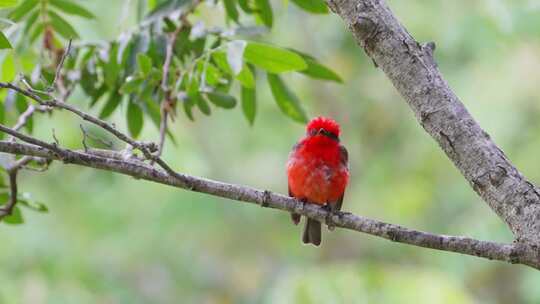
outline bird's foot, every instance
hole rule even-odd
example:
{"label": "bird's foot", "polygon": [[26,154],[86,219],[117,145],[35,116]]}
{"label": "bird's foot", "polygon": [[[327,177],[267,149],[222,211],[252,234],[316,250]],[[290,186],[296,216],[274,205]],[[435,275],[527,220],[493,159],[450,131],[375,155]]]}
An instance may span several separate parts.
{"label": "bird's foot", "polygon": [[293,222],[294,225],[298,225],[301,219],[301,215],[296,213],[291,213],[291,218]]}
{"label": "bird's foot", "polygon": [[339,216],[339,212],[334,209],[330,204],[326,204],[322,207],[327,211],[326,219],[325,220],[328,230],[333,231],[335,228],[335,224],[333,220],[334,215],[335,216]]}
{"label": "bird's foot", "polygon": [[[291,213],[291,218],[294,224],[294,225],[298,225],[301,219],[301,215],[297,213]],[[297,200],[301,203],[302,209],[303,212],[305,210],[305,206],[307,201],[306,199],[299,199]]]}

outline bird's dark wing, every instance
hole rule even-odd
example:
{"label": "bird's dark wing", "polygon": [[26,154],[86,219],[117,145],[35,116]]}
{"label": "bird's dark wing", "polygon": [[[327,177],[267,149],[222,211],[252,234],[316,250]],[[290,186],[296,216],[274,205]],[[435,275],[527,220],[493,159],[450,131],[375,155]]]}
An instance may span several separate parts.
{"label": "bird's dark wing", "polygon": [[341,211],[343,201],[344,197],[344,193],[345,194],[344,192],[342,195],[335,204],[331,204],[332,211]]}
{"label": "bird's dark wing", "polygon": [[[348,152],[346,148],[342,145],[339,146],[340,150],[340,163],[348,168]],[[344,193],[342,195],[335,204],[332,205],[333,212],[334,211],[341,211],[342,203],[343,203]]]}
{"label": "bird's dark wing", "polygon": [[[297,225],[299,224],[301,218],[301,214],[291,213],[291,218],[294,224]],[[302,146],[302,142],[297,142],[293,147],[291,153],[289,157],[290,157]],[[291,190],[290,187],[290,185],[288,185],[288,193],[290,197],[294,197],[294,195]]]}
{"label": "bird's dark wing", "polygon": [[339,146],[340,150],[340,158],[341,164],[342,164],[348,167],[348,152],[346,148],[342,145]]}

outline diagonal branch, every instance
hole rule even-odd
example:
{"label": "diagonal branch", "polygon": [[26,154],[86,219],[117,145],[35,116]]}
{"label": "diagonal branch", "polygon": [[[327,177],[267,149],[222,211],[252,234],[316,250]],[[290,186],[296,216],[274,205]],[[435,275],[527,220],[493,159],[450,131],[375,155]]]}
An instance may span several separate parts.
{"label": "diagonal branch", "polygon": [[[324,222],[329,218],[334,226],[365,233],[397,242],[421,247],[453,252],[494,260],[527,265],[540,270],[540,253],[536,247],[521,243],[507,244],[477,240],[468,237],[439,235],[410,229],[400,226],[343,212],[336,213],[329,217],[328,211],[311,204],[304,204],[290,197],[241,185],[230,184],[198,177],[177,173],[173,176],[163,171],[141,162],[104,157],[83,152],[62,149],[62,162],[76,165],[114,172],[191,191],[209,194],[215,196],[300,214]],[[28,144],[0,141],[0,152],[21,155],[26,155],[56,160],[60,160],[59,154],[42,147]]]}
{"label": "diagonal branch", "polygon": [[17,203],[17,196],[18,192],[17,185],[17,176],[18,170],[16,169],[14,170],[8,170],[9,179],[10,185],[10,194],[9,199],[6,205],[1,208],[0,209],[0,220],[12,214],[13,210],[15,207]]}
{"label": "diagonal branch", "polygon": [[383,0],[326,0],[330,8],[343,19],[359,44],[373,61],[385,73],[413,111],[422,127],[433,137],[474,189],[499,217],[507,223],[518,241],[540,245],[540,190],[525,178],[510,162],[506,156],[474,119],[443,78],[433,58],[434,42],[420,45],[399,22]]}
{"label": "diagonal branch", "polygon": [[28,122],[35,112],[43,112],[41,113],[48,112],[50,109],[48,107],[42,106],[29,105],[25,111],[19,117],[16,124],[13,128],[14,130],[18,130],[25,126]]}

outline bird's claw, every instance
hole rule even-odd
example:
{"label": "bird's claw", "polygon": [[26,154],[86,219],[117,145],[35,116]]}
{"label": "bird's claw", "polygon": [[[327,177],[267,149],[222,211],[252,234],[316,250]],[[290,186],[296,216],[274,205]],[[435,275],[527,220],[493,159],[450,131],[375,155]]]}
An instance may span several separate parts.
{"label": "bird's claw", "polygon": [[[297,213],[292,212],[291,214],[291,218],[294,224],[294,225],[298,225],[301,219],[301,215]],[[306,201],[305,199],[299,199],[298,201],[301,205],[301,211],[303,212],[305,211]]]}
{"label": "bird's claw", "polygon": [[333,220],[333,216],[339,216],[339,212],[338,212],[332,208],[333,207],[328,204],[327,204],[322,207],[327,211],[326,219],[325,220],[327,227],[330,231],[333,231],[335,228],[335,224]]}

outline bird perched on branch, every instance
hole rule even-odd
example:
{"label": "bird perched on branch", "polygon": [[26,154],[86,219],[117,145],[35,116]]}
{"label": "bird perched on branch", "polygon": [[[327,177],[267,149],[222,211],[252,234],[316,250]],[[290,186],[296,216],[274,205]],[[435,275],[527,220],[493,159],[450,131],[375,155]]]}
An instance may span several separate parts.
{"label": "bird perched on branch", "polygon": [[[303,202],[325,206],[331,212],[340,211],[342,204],[345,190],[349,180],[348,155],[346,148],[340,144],[340,125],[332,119],[323,117],[318,117],[313,119],[307,124],[306,135],[294,146],[287,163],[287,170],[289,195]],[[321,244],[321,222],[308,218],[303,233],[303,243],[310,243],[317,246]],[[300,220],[300,215],[292,213],[291,216],[294,224],[298,224]]]}

